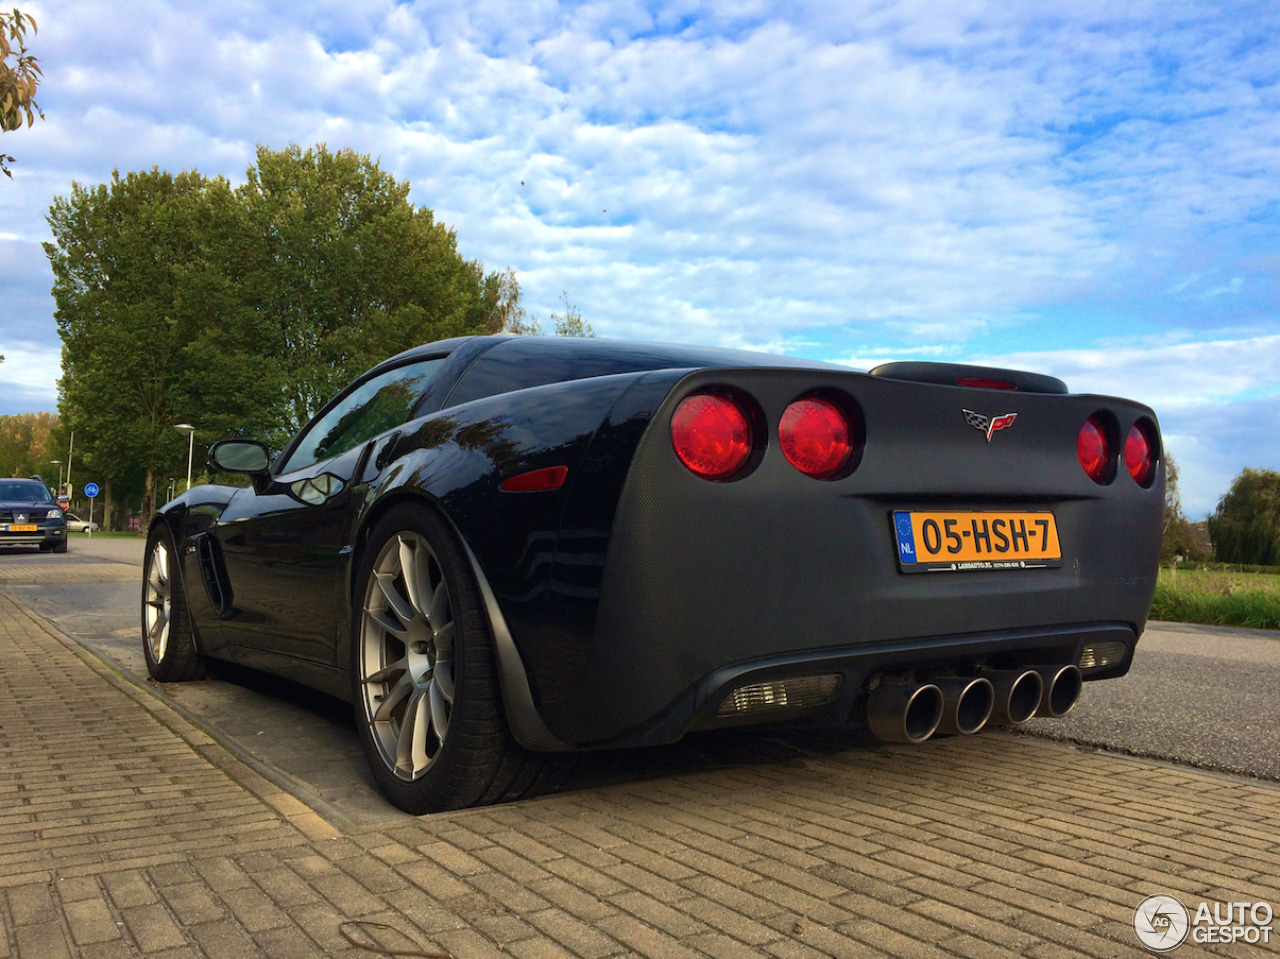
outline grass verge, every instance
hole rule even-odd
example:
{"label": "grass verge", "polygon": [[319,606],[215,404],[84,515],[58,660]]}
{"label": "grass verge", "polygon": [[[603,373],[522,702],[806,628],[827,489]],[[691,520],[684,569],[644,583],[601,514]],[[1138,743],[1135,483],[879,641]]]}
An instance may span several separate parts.
{"label": "grass verge", "polygon": [[1271,629],[1280,629],[1280,576],[1257,573],[1225,573],[1160,569],[1151,612],[1151,619],[1203,624]]}

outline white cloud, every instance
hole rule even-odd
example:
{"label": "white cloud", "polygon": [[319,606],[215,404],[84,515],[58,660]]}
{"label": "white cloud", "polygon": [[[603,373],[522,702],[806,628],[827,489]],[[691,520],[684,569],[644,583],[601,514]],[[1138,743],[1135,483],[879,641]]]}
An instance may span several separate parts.
{"label": "white cloud", "polygon": [[1152,406],[1159,414],[1212,403],[1280,394],[1280,334],[1247,338],[1175,343],[1162,346],[1143,345],[1045,352],[1030,352],[970,358],[970,362],[1050,373],[1066,381],[1072,392],[1123,395]]}
{"label": "white cloud", "polygon": [[61,375],[61,349],[40,344],[0,339],[0,355],[6,359],[0,365],[0,416],[41,410],[52,411],[56,409],[56,381]]}
{"label": "white cloud", "polygon": [[1280,465],[1280,334],[1237,339],[1177,343],[1161,346],[1132,344],[1097,350],[1070,350],[973,357],[967,361],[1009,368],[1049,373],[1065,380],[1072,392],[1124,396],[1150,405],[1159,419],[1165,447],[1180,465],[1179,487],[1185,514],[1194,521],[1209,513],[1245,466],[1275,468]]}
{"label": "white cloud", "polygon": [[[257,144],[353,146],[413,185],[412,197],[458,230],[461,251],[495,268],[515,266],[534,314],[557,310],[563,289],[600,334],[758,346],[844,357],[865,368],[892,356],[972,357],[995,332],[1010,346],[997,360],[1055,373],[1077,388],[1132,394],[1154,405],[1169,429],[1275,392],[1280,270],[1275,254],[1280,196],[1280,97],[1270,5],[1081,1],[1052,8],[987,0],[815,2],[590,0],[570,5],[541,0],[323,0],[301,7],[250,0],[198,5],[150,0],[128,5],[52,0],[36,4],[46,120],[4,140],[18,160],[0,206],[1,339],[56,355],[43,217],[53,195],[108,178],[112,169],[194,168],[240,180]],[[1114,327],[1072,339],[1058,315],[1115,316]],[[1245,452],[1222,449],[1213,455],[1235,464]]]}

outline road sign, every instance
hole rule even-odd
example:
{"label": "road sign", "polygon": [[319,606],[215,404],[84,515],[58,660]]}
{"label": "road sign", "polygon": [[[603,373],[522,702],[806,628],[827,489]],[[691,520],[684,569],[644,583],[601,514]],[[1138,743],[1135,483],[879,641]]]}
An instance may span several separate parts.
{"label": "road sign", "polygon": [[91,482],[86,484],[83,488],[84,494],[90,498],[96,497],[100,491],[98,485],[95,483]]}

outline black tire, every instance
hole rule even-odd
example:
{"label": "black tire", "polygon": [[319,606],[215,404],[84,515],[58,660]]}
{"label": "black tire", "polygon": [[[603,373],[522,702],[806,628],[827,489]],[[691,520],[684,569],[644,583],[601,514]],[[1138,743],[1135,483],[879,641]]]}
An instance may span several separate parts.
{"label": "black tire", "polygon": [[205,666],[196,649],[193,625],[187,608],[181,574],[177,566],[177,552],[167,527],[160,524],[149,533],[144,561],[141,609],[142,645],[149,673],[156,680],[162,682],[180,682],[201,679],[205,674]]}
{"label": "black tire", "polygon": [[352,693],[360,742],[376,782],[393,805],[414,815],[513,799],[538,783],[545,756],[524,750],[512,739],[503,712],[491,633],[474,576],[452,529],[434,511],[423,505],[407,503],[393,507],[374,527],[362,557],[353,604],[352,639]]}
{"label": "black tire", "polygon": [[66,553],[68,550],[68,542],[65,538],[55,542],[52,547],[52,551],[56,553]]}

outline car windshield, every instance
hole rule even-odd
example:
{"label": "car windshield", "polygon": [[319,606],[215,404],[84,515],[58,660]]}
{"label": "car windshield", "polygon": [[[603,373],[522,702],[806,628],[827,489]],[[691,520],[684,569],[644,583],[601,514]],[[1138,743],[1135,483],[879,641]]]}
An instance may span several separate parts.
{"label": "car windshield", "polygon": [[29,482],[0,481],[0,501],[11,501],[41,503],[49,503],[53,502],[52,494],[43,483]]}

